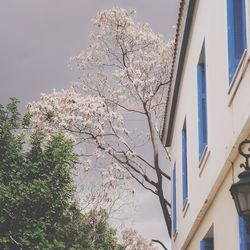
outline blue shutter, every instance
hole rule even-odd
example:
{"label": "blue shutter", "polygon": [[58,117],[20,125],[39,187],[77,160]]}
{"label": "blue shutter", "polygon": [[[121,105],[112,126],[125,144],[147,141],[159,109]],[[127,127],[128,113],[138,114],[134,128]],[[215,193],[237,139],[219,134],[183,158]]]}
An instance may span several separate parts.
{"label": "blue shutter", "polygon": [[247,250],[246,239],[246,233],[245,220],[241,217],[239,217],[239,232],[240,246],[240,250]]}
{"label": "blue shutter", "polygon": [[235,70],[235,64],[234,49],[235,45],[234,44],[234,22],[233,5],[233,1],[235,0],[227,0],[227,13],[228,31],[228,50],[229,68],[229,80],[230,82],[232,78]]}
{"label": "blue shutter", "polygon": [[200,242],[200,250],[205,250],[205,241],[203,240],[201,241]]}
{"label": "blue shutter", "polygon": [[186,123],[185,123],[182,130],[182,182],[183,200],[183,206],[184,206],[187,200],[188,195],[188,191],[187,174],[187,138],[186,127]]}
{"label": "blue shutter", "polygon": [[248,231],[247,232],[247,228],[250,226],[246,224],[250,222],[246,220],[242,217],[239,217],[239,234],[240,246],[240,250],[249,250],[250,248],[250,235]]}
{"label": "blue shutter", "polygon": [[174,165],[173,174],[173,185],[172,183],[173,187],[172,189],[173,191],[173,199],[172,214],[172,222],[173,234],[175,234],[177,227],[177,222],[176,207],[176,168]]}
{"label": "blue shutter", "polygon": [[[205,66],[204,64],[202,68],[201,66],[202,82],[202,125],[202,135],[203,151],[207,143],[207,102],[206,85],[206,75]],[[205,62],[205,57],[204,60]]]}
{"label": "blue shutter", "polygon": [[199,160],[201,157],[205,147],[207,144],[207,106],[206,87],[206,78],[205,65],[203,64],[198,64],[197,69],[197,73],[198,93],[198,118],[199,138]]}
{"label": "blue shutter", "polygon": [[203,146],[202,139],[203,129],[202,112],[202,69],[201,65],[198,65],[197,71],[198,89],[198,118],[199,140],[199,160],[201,156],[203,151]]}
{"label": "blue shutter", "polygon": [[213,250],[214,248],[213,240],[212,238],[210,239],[204,239],[201,241],[200,242],[200,250]]}
{"label": "blue shutter", "polygon": [[242,20],[242,31],[243,29],[242,33],[243,47],[243,51],[242,51],[243,53],[245,48],[246,50],[247,46],[247,41],[246,26],[246,11],[245,0],[241,0],[242,5],[241,3],[242,10],[241,14]]}
{"label": "blue shutter", "polygon": [[238,0],[236,1],[234,0],[233,2],[234,16],[234,42],[235,46],[234,51],[236,61],[238,62],[243,52],[244,48],[243,40],[243,36],[244,30],[243,32],[244,26],[243,28],[242,10],[242,0]]}
{"label": "blue shutter", "polygon": [[228,33],[228,48],[229,70],[229,80],[230,82],[232,78],[238,65],[245,48],[246,48],[246,25],[245,4],[245,0],[227,0],[227,11]]}

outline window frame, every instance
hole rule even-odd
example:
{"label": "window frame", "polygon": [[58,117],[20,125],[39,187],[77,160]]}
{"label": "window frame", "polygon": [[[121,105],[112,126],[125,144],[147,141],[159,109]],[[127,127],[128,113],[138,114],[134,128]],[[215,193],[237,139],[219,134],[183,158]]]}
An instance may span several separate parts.
{"label": "window frame", "polygon": [[[235,75],[239,64],[246,48],[247,48],[247,40],[246,17],[246,5],[245,0],[227,0],[227,29],[228,51],[228,70],[229,84],[231,85],[233,81]],[[239,8],[234,8],[236,4],[240,4]],[[238,46],[241,46],[241,49],[239,51],[237,50]],[[241,28],[240,29],[236,29],[237,25]],[[237,14],[237,10],[241,12]],[[236,43],[236,38],[237,40],[237,46],[235,45]],[[237,17],[241,17],[240,19]]]}
{"label": "window frame", "polygon": [[184,208],[188,200],[188,172],[187,155],[187,133],[186,118],[185,118],[182,130],[182,194],[183,202],[183,206]]}
{"label": "window frame", "polygon": [[173,176],[172,191],[173,189],[172,200],[173,204],[172,209],[172,225],[173,237],[177,232],[177,194],[176,190],[177,186],[176,181],[176,164],[174,164],[173,171]]}
{"label": "window frame", "polygon": [[214,248],[214,230],[213,225],[212,225],[204,237],[200,242],[200,250],[214,250],[215,246]]}
{"label": "window frame", "polygon": [[209,249],[213,250],[214,248],[214,243],[213,239],[204,239],[200,241],[200,250],[211,250]]}
{"label": "window frame", "polygon": [[198,132],[199,154],[199,160],[201,160],[201,158],[206,147],[208,143],[208,133],[207,104],[207,86],[206,65],[206,61],[205,46],[205,42],[204,40],[202,47],[199,58],[197,66],[197,84],[198,106]]}

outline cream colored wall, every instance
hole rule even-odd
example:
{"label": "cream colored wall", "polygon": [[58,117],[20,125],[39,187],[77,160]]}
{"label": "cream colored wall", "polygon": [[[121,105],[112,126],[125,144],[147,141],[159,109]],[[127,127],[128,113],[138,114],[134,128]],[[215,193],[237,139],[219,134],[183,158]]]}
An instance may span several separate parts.
{"label": "cream colored wall", "polygon": [[[195,250],[206,231],[213,222],[217,226],[215,229],[215,234],[222,234],[220,227],[230,222],[228,218],[232,218],[232,222],[233,228],[229,233],[235,236],[234,230],[236,223],[236,216],[229,192],[229,188],[232,183],[228,176],[224,184],[218,191],[218,188],[231,166],[230,159],[236,156],[234,148],[244,136],[248,136],[250,126],[248,126],[250,110],[250,82],[249,51],[247,52],[237,78],[230,93],[229,92],[228,71],[226,5],[226,1],[209,0],[211,1],[199,0],[196,4],[192,27],[190,34],[189,41],[181,82],[174,127],[172,144],[170,150],[172,157],[172,164],[176,163],[177,171],[177,233],[172,245],[174,249],[180,249],[191,241],[189,249]],[[205,39],[206,53],[207,92],[208,118],[208,136],[207,161],[199,169],[198,148],[198,128],[197,83],[196,67],[204,39]],[[183,212],[182,199],[182,190],[181,133],[185,117],[186,117],[187,135],[188,173],[188,208]],[[209,209],[202,224],[198,225],[212,202],[217,191],[218,193],[214,202]],[[230,217],[223,217],[221,212],[223,206],[229,208],[226,212]],[[234,242],[238,240],[232,236],[228,240]],[[194,230],[199,227],[199,229],[193,237]],[[247,14],[248,26],[249,27],[249,17]],[[248,45],[249,43],[249,32],[248,33]],[[245,125],[245,131],[242,130]]]}
{"label": "cream colored wall", "polygon": [[211,226],[213,225],[214,231],[214,245],[215,249],[219,249],[234,250],[239,249],[239,241],[238,222],[238,218],[234,204],[230,193],[229,192],[230,187],[232,184],[232,180],[233,172],[231,168],[221,186],[212,203],[208,209],[205,216],[201,222],[199,227],[187,248],[185,249],[191,250],[200,249],[200,241],[206,234]]}

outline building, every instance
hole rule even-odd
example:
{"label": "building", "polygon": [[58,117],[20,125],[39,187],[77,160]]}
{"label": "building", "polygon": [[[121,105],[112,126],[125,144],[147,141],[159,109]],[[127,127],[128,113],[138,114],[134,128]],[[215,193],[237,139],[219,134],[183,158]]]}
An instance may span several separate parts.
{"label": "building", "polygon": [[238,180],[238,174],[244,170],[239,167],[244,159],[238,152],[239,143],[250,136],[250,12],[250,0],[181,0],[176,37],[174,59],[165,117],[165,124],[162,133],[162,140],[169,149],[172,158],[171,163],[173,168],[172,183],[172,249],[177,250],[185,249],[196,250],[200,249],[233,250],[243,250],[250,249],[249,236],[246,223],[238,214],[230,192],[231,185]]}

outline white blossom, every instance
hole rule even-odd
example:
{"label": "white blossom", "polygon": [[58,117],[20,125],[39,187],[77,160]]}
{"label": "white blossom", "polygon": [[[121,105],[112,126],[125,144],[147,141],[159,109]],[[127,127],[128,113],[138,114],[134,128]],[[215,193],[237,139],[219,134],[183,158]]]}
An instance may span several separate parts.
{"label": "white blossom", "polygon": [[139,234],[135,230],[131,229],[125,229],[122,233],[123,242],[124,242],[126,250],[157,250],[158,248],[153,245],[152,242],[148,241]]}
{"label": "white blossom", "polygon": [[[157,135],[162,125],[162,117],[166,104],[166,98],[170,76],[173,47],[173,41],[166,42],[161,35],[154,33],[148,24],[135,22],[135,11],[115,7],[109,10],[101,10],[93,20],[95,29],[90,36],[90,45],[86,50],[71,58],[72,66],[80,71],[81,75],[78,82],[74,82],[70,87],[48,94],[42,94],[39,100],[31,103],[27,107],[32,116],[31,127],[45,132],[48,136],[56,132],[63,134],[90,153],[83,154],[87,158],[84,165],[85,171],[90,171],[94,166],[98,166],[99,171],[103,179],[103,185],[105,189],[105,201],[113,202],[109,191],[121,185],[125,187],[131,178],[135,180],[148,190],[157,195],[156,189],[164,187],[156,184],[163,182],[156,179],[165,177],[170,180],[159,167],[159,153],[157,147],[158,140]],[[146,125],[145,129],[136,130],[130,126],[127,117],[140,116],[140,119],[145,121]],[[150,158],[137,149],[150,141],[154,152]],[[160,197],[162,204],[167,204],[165,197]],[[162,206],[165,212],[170,219],[167,208]],[[169,219],[166,223],[170,232]],[[149,170],[153,172],[152,176],[148,175]]]}

